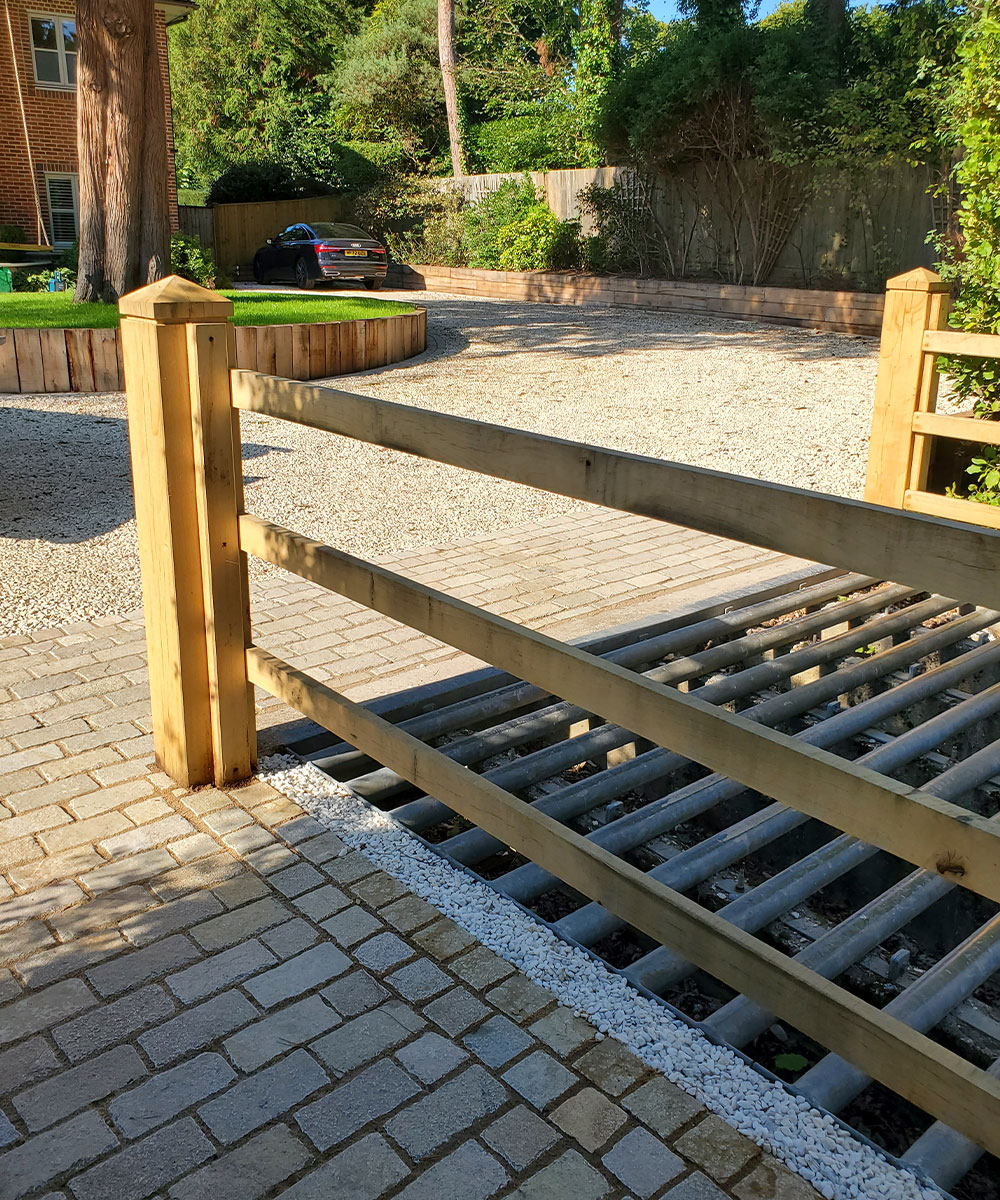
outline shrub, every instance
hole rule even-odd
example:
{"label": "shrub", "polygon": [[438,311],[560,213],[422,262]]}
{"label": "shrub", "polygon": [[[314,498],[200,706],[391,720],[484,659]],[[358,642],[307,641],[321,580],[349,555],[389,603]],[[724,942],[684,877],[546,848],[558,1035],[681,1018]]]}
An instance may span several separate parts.
{"label": "shrub", "polygon": [[44,292],[49,290],[49,286],[54,277],[57,277],[64,286],[58,290],[72,291],[75,287],[76,281],[76,273],[75,269],[60,266],[53,269],[47,268],[38,269],[20,268],[12,272],[12,290],[18,292]]}
{"label": "shrub", "polygon": [[520,219],[500,229],[499,267],[506,270],[551,270],[579,265],[578,222],[562,221],[543,205],[537,205]]}
{"label": "shrub", "polygon": [[580,265],[579,222],[559,220],[541,200],[529,177],[506,181],[471,204],[463,199],[461,191],[434,181],[420,187],[411,199],[411,212],[419,205],[419,214],[404,231],[388,237],[388,245],[396,260],[431,264],[505,270],[542,270],[565,269]]}
{"label": "shrub", "polygon": [[206,287],[213,288],[222,281],[217,279],[216,268],[211,250],[203,247],[197,237],[176,233],[171,236],[170,250],[171,268],[173,273]]}
{"label": "shrub", "polygon": [[297,175],[286,165],[271,161],[251,161],[230,165],[212,182],[207,195],[206,204],[247,202],[271,200],[294,199],[331,193],[333,189],[328,185],[310,177]]}
{"label": "shrub", "polygon": [[594,232],[586,241],[584,261],[588,269],[596,273],[620,273],[647,276],[663,274],[673,275],[675,264],[670,262],[669,246],[664,243],[652,206],[652,182],[635,171],[618,174],[608,188],[594,183],[581,192],[582,209],[592,218]]}
{"label": "shrub", "polygon": [[465,212],[465,230],[464,245],[468,266],[476,268],[516,270],[549,269],[579,265],[578,223],[560,221],[539,198],[531,179],[525,176],[519,180],[504,181],[496,190],[489,192]]}
{"label": "shrub", "polygon": [[20,225],[5,223],[0,223],[0,242],[17,243],[26,243],[27,240],[24,228]]}

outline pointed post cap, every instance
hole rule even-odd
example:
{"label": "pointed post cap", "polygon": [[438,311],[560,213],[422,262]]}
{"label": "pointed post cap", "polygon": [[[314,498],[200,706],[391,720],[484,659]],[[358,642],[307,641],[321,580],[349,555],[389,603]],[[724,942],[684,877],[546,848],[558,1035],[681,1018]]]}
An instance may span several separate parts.
{"label": "pointed post cap", "polygon": [[950,291],[950,284],[941,278],[939,274],[925,267],[919,267],[907,272],[903,273],[887,280],[886,289],[891,290],[940,293]]}
{"label": "pointed post cap", "polygon": [[233,313],[233,302],[218,292],[210,290],[177,275],[170,275],[153,283],[121,296],[118,307],[121,315],[154,320],[160,323],[178,323],[200,321],[226,321]]}

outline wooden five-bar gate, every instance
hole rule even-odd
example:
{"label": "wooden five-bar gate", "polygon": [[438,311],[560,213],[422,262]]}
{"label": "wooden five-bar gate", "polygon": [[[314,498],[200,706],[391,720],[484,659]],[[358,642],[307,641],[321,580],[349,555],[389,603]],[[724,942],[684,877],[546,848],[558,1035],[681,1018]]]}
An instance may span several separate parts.
{"label": "wooden five-bar gate", "polygon": [[1000,336],[962,332],[946,328],[949,306],[949,284],[934,272],[921,268],[888,280],[884,315],[865,495],[870,502],[959,521],[969,521],[1000,530],[1000,508],[927,490],[933,443],[936,438],[1000,446],[1000,422],[937,412],[940,357],[1000,359]]}
{"label": "wooden five-bar gate", "polygon": [[280,698],[590,898],[994,1153],[1000,1152],[1000,1080],[704,908],[254,643],[249,608],[246,555],[259,557],[489,663],[763,794],[998,903],[1000,899],[1000,823],[708,703],[244,511],[239,412],[259,413],[630,513],[639,514],[833,566],[1000,608],[1000,532],[513,429],[236,369],[229,300],[173,277],[127,296],[120,303],[156,750],[161,766],[181,784],[230,784],[250,776],[255,762],[254,685]]}

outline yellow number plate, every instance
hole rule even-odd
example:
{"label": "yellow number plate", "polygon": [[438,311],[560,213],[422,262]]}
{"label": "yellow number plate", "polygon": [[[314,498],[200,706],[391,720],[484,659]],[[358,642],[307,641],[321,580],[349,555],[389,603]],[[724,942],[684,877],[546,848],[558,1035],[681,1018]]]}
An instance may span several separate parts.
{"label": "yellow number plate", "polygon": [[345,256],[363,257],[367,257],[367,250],[359,250],[349,249],[344,251]]}

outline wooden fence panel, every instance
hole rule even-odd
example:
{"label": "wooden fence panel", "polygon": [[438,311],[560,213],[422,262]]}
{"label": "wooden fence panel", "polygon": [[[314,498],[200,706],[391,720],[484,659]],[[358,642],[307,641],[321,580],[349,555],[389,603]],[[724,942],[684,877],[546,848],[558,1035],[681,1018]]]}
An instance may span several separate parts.
{"label": "wooden fence panel", "polygon": [[120,391],[122,378],[117,331],[112,329],[93,329],[91,333],[95,386],[95,391]]}
{"label": "wooden fence panel", "polygon": [[235,326],[236,358],[236,365],[242,369],[259,370],[257,350],[258,328],[252,326]]}
{"label": "wooden fence panel", "polygon": [[341,324],[340,345],[340,374],[352,373],[358,369],[356,351],[356,334],[355,323],[346,323]]}
{"label": "wooden fence panel", "polygon": [[280,376],[291,377],[293,372],[292,325],[277,325],[272,327],[274,334],[276,369],[276,374]]}
{"label": "wooden fence panel", "polygon": [[353,371],[365,371],[368,365],[367,356],[367,321],[359,320],[352,323],[351,327],[353,347]]}
{"label": "wooden fence panel", "polygon": [[276,357],[275,326],[259,326],[257,330],[257,369],[262,373],[272,375],[277,374]]}
{"label": "wooden fence panel", "polygon": [[295,221],[336,221],[352,217],[352,203],[347,197],[325,196],[304,199],[215,205],[211,210],[213,223],[216,262],[223,271],[231,271],[238,267],[241,276],[248,279],[255,253],[269,237],[273,237]]}
{"label": "wooden fence panel", "polygon": [[180,232],[198,239],[204,247],[214,249],[213,209],[205,206],[192,206],[178,205],[178,222]]}
{"label": "wooden fence panel", "polygon": [[17,393],[21,391],[18,369],[18,363],[14,339],[14,330],[10,328],[0,328],[0,393]]}
{"label": "wooden fence panel", "polygon": [[97,390],[96,383],[91,329],[65,329],[65,339],[71,389],[76,392],[92,392]]}
{"label": "wooden fence panel", "polygon": [[16,328],[12,333],[18,360],[18,371],[20,382],[20,392],[27,394],[45,391],[42,365],[40,332],[38,329]]}
{"label": "wooden fence panel", "polygon": [[60,329],[40,329],[39,334],[44,390],[51,393],[68,392],[71,388],[70,375],[64,330]]}
{"label": "wooden fence panel", "polygon": [[292,325],[291,329],[292,349],[292,378],[298,380],[306,380],[310,377],[309,366],[309,327],[304,325]]}
{"label": "wooden fence panel", "polygon": [[341,333],[343,326],[343,322],[331,322],[324,325],[325,336],[326,372],[327,376],[334,376],[340,374],[342,370],[341,359]]}
{"label": "wooden fence panel", "polygon": [[320,323],[308,326],[309,345],[308,368],[308,378],[313,379],[327,376],[326,335],[324,325]]}

